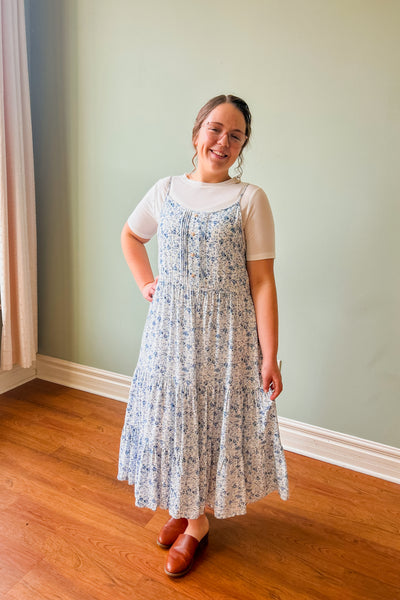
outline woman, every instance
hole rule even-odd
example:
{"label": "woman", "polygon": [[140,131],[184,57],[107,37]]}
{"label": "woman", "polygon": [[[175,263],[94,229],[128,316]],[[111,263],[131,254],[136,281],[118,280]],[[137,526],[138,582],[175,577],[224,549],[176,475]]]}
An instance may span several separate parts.
{"label": "woman", "polygon": [[[134,374],[121,442],[119,476],[135,486],[136,506],[167,509],[171,517],[159,534],[158,545],[169,550],[164,570],[171,577],[180,577],[190,570],[196,553],[208,542],[209,523],[204,509],[213,509],[215,518],[225,518],[245,513],[247,504],[262,498],[277,488],[283,500],[287,498],[287,479],[285,459],[280,441],[274,402],[283,388],[277,360],[278,336],[278,311],[273,268],[274,256],[274,227],[267,196],[258,186],[242,183],[239,177],[230,178],[229,169],[237,162],[241,173],[242,154],[251,134],[251,115],[247,104],[239,97],[221,95],[210,100],[200,110],[193,129],[192,139],[195,152],[194,169],[191,173],[158,181],[134,210],[122,232],[122,247],[128,264],[143,295],[151,304],[145,327],[137,367]],[[159,245],[159,279],[154,277],[144,244],[157,232]]]}

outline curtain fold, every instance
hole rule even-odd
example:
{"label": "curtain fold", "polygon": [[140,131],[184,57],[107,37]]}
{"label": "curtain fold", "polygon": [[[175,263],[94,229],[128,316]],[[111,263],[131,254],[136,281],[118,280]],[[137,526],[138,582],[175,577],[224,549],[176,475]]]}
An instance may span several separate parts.
{"label": "curtain fold", "polygon": [[35,361],[37,349],[37,258],[35,201],[32,134],[26,40],[24,0],[0,0],[0,37],[1,41],[0,56],[0,292],[2,324],[0,369],[9,370],[16,365],[27,368]]}

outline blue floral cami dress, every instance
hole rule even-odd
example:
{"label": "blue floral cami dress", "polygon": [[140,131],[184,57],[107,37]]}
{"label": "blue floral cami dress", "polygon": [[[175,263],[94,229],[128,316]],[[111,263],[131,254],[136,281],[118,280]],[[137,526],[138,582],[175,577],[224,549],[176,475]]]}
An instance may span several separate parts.
{"label": "blue floral cami dress", "polygon": [[217,519],[246,514],[246,506],[277,489],[282,499],[288,499],[288,489],[286,464],[280,438],[275,404],[262,389],[261,360],[254,309],[246,266],[246,249],[239,202],[247,186],[242,186],[238,199],[229,207],[211,212],[195,211],[182,206],[170,197],[170,184],[162,207],[158,229],[159,279],[146,321],[137,366],[133,376],[121,440],[118,478],[134,485],[136,506],[166,509],[172,517],[196,519],[209,506]]}

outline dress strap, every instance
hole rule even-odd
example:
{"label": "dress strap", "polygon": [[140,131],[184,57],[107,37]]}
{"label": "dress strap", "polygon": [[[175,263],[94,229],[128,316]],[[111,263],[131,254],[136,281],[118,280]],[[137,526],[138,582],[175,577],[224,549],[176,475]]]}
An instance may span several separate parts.
{"label": "dress strap", "polygon": [[166,195],[167,196],[169,195],[171,187],[172,181],[172,175],[169,179],[168,184]]}
{"label": "dress strap", "polygon": [[238,201],[240,202],[249,184],[247,183],[243,185],[239,196]]}

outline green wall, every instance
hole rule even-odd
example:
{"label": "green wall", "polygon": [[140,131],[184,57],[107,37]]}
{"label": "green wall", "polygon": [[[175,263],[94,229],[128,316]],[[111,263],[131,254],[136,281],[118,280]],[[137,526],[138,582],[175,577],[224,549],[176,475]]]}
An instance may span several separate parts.
{"label": "green wall", "polygon": [[[250,0],[246,3],[230,0],[191,2],[180,0],[113,0],[26,0],[37,195],[39,262],[39,353],[128,375],[135,367],[147,306],[136,288],[120,251],[119,233],[130,212],[155,179],[191,169],[191,126],[198,109],[209,97],[222,92],[241,94],[253,108],[254,138],[247,153],[244,178],[263,187],[269,196],[276,220],[278,257],[276,263],[281,325],[280,357],[283,361],[284,391],[278,406],[282,416],[399,447],[399,364],[399,179],[396,170],[399,155],[400,123],[399,53],[400,5],[396,0]],[[155,260],[156,248],[152,242],[151,253]]]}

